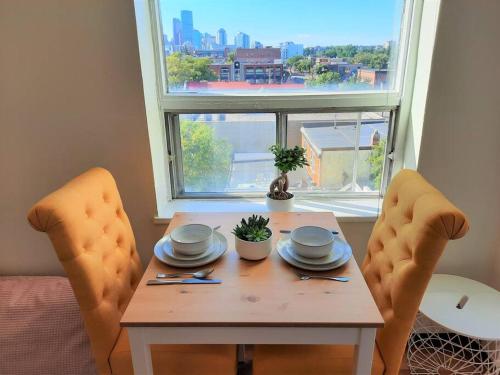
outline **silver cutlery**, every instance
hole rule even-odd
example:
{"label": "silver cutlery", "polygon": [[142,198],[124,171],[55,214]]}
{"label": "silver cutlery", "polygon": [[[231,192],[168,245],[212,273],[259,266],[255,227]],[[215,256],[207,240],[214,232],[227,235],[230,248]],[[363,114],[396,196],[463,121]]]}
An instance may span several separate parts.
{"label": "silver cutlery", "polygon": [[346,282],[350,281],[350,277],[346,277],[336,276],[338,277],[331,276],[311,275],[297,272],[296,275],[301,279],[299,280],[319,279],[324,279],[342,282]]}
{"label": "silver cutlery", "polygon": [[155,279],[149,280],[147,281],[147,285],[170,285],[191,284],[221,284],[223,280],[217,279],[197,279],[189,278],[191,279],[173,280],[161,280]]}
{"label": "silver cutlery", "polygon": [[221,225],[219,225],[214,227],[211,229],[214,231],[216,231],[221,228]]}
{"label": "silver cutlery", "polygon": [[[286,229],[282,229],[281,228],[280,233],[285,234],[289,234],[293,231],[291,230]],[[338,235],[339,233],[338,231],[332,230],[331,233],[335,235]]]}
{"label": "silver cutlery", "polygon": [[189,272],[173,273],[169,274],[163,273],[159,273],[155,276],[160,279],[167,278],[176,278],[181,277],[185,275],[189,275],[196,279],[205,279],[215,270],[212,268],[210,269],[205,269],[195,272]]}

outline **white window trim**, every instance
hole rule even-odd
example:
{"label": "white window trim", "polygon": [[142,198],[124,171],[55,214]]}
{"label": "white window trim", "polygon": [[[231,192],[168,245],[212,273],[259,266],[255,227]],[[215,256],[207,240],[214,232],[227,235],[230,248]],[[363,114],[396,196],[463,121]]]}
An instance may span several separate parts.
{"label": "white window trim", "polygon": [[161,108],[166,112],[181,113],[242,112],[281,112],[296,113],[330,111],[342,112],[377,111],[394,109],[400,105],[400,94],[396,90],[382,93],[364,92],[354,92],[326,94],[319,95],[315,94],[266,94],[257,96],[247,95],[220,95],[216,96],[198,95],[190,95],[187,101],[187,94],[166,94],[160,101]]}
{"label": "white window trim", "polygon": [[[251,111],[262,112],[266,109],[270,112],[276,111],[303,112],[315,107],[338,111],[374,111],[399,107],[399,114],[396,120],[397,133],[394,142],[392,173],[396,173],[403,165],[404,148],[408,123],[407,109],[411,102],[416,68],[418,41],[424,0],[408,0],[405,5],[402,29],[400,54],[398,58],[398,74],[396,78],[396,87],[401,87],[400,91],[392,91],[381,93],[366,92],[325,94],[298,94],[259,96],[239,95],[213,96],[199,95],[191,96],[188,103],[183,94],[165,94],[165,71],[164,64],[158,64],[165,52],[156,41],[161,39],[157,15],[158,10],[156,0],[134,0],[137,28],[149,137],[151,148],[157,207],[155,218],[168,218],[170,209],[175,206],[171,194],[171,184],[165,132],[165,112],[179,113],[184,112],[218,112],[229,106],[235,111]],[[410,19],[408,11],[412,14]],[[346,200],[352,199],[346,196]],[[411,27],[407,26],[410,21]]]}
{"label": "white window trim", "polygon": [[[335,215],[339,222],[375,222],[378,217],[382,207],[383,198],[355,198],[327,199],[323,198],[301,199],[297,199],[295,203],[294,211],[299,212],[334,212]],[[176,199],[154,218],[155,224],[166,224],[175,212],[242,212],[265,213],[269,212],[264,199],[260,198],[258,199],[243,199],[239,200],[217,199]]]}

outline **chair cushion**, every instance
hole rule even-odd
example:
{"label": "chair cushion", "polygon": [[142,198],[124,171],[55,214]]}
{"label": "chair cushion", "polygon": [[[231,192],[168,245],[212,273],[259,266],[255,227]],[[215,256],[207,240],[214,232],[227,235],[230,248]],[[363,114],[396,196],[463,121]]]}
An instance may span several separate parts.
{"label": "chair cushion", "polygon": [[[344,345],[255,345],[253,364],[253,375],[259,375],[351,375],[353,372],[354,346]],[[385,367],[379,351],[375,345],[374,355],[373,358],[372,375],[383,375]]]}
{"label": "chair cushion", "polygon": [[[179,375],[194,374],[215,375],[236,374],[237,364],[236,345],[151,345],[151,350],[154,375]],[[113,375],[133,375],[133,368],[127,330],[123,328],[110,357],[110,363]]]}

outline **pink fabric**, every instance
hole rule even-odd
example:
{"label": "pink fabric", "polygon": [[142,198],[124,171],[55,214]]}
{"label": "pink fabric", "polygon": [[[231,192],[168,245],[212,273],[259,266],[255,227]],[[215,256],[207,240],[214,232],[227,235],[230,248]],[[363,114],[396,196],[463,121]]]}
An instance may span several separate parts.
{"label": "pink fabric", "polygon": [[63,277],[17,277],[0,277],[0,375],[69,375],[95,375],[96,371],[91,352],[89,340],[85,331],[79,308],[68,280]]}

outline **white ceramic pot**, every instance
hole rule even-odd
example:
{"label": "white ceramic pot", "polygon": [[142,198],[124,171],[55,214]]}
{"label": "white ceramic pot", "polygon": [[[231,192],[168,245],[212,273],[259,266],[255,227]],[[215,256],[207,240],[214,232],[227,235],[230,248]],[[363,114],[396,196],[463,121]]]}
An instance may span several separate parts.
{"label": "white ceramic pot", "polygon": [[277,200],[270,198],[267,194],[266,197],[266,205],[269,210],[269,211],[276,212],[289,212],[293,210],[294,204],[294,198],[293,193],[291,198],[286,200]]}
{"label": "white ceramic pot", "polygon": [[265,258],[271,253],[272,247],[272,233],[269,238],[263,241],[256,242],[248,241],[243,240],[235,236],[235,244],[236,250],[241,258],[249,260],[260,260]]}

